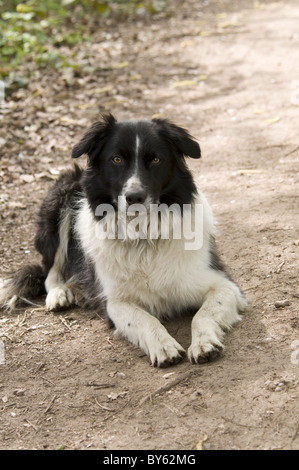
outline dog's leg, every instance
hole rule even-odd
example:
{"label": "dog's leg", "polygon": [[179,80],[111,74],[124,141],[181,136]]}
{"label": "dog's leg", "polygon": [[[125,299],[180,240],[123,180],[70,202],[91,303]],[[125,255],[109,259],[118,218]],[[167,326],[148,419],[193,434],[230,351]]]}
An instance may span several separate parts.
{"label": "dog's leg", "polygon": [[54,262],[47,276],[45,283],[45,287],[47,292],[46,303],[46,308],[49,310],[55,310],[68,307],[74,302],[74,296],[70,288],[66,286],[62,274],[63,266],[66,261],[71,221],[71,213],[67,211],[61,219],[59,231],[60,241],[55,256]]}
{"label": "dog's leg", "polygon": [[192,320],[192,340],[191,345],[188,350],[188,356],[191,362],[196,363],[202,363],[213,359],[220,353],[223,348],[222,342],[225,334],[224,331],[229,329],[237,322],[241,320],[239,312],[245,310],[247,303],[236,284],[228,279],[223,279],[218,282],[209,290],[201,307]]}
{"label": "dog's leg", "polygon": [[170,335],[158,319],[154,317],[144,310],[135,305],[123,302],[109,301],[107,305],[108,314],[115,325],[117,330],[130,341],[141,348],[150,358],[152,364],[159,367],[165,367],[179,362],[185,354],[185,352],[181,345],[173,338]]}
{"label": "dog's leg", "polygon": [[[46,308],[49,310],[56,310],[67,307],[74,303],[74,297],[72,292],[70,288],[66,286],[61,275],[58,265],[54,262],[53,266],[50,270],[46,279],[45,283],[45,287],[47,292],[46,303]],[[56,262],[56,256],[55,259]]]}

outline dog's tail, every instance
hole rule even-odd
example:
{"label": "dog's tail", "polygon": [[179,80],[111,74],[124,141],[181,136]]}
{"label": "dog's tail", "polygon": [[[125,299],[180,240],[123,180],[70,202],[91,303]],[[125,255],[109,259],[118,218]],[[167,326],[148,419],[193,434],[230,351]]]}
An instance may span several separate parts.
{"label": "dog's tail", "polygon": [[18,305],[26,303],[33,305],[32,300],[46,293],[44,284],[46,276],[42,267],[38,264],[30,264],[20,269],[11,279],[4,280],[0,279],[0,308],[5,308],[8,310],[14,310]]}

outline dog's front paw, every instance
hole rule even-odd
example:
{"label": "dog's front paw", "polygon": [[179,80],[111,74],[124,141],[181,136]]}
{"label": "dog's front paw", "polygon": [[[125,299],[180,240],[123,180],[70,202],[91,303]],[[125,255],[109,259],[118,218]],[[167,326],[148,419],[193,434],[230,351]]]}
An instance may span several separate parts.
{"label": "dog's front paw", "polygon": [[152,365],[162,368],[170,366],[176,364],[181,361],[186,354],[182,346],[173,338],[167,333],[167,336],[161,335],[157,335],[151,342],[149,346],[148,344],[149,354]]}
{"label": "dog's front paw", "polygon": [[63,285],[59,286],[51,289],[50,290],[47,295],[46,300],[46,306],[47,310],[53,311],[62,309],[68,307],[74,303],[74,297],[72,292],[67,286]]}
{"label": "dog's front paw", "polygon": [[191,363],[198,364],[214,360],[214,359],[220,355],[223,349],[222,339],[224,335],[220,327],[212,321],[205,320],[198,324],[192,328],[192,342],[188,350],[188,357]]}

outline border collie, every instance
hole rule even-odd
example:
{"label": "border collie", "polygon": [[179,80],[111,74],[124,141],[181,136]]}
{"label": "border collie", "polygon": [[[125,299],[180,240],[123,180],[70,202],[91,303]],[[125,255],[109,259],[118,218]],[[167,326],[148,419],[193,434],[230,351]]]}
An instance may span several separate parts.
{"label": "border collie", "polygon": [[[3,282],[0,291],[0,303],[11,309],[24,300],[46,293],[46,309],[53,311],[76,304],[93,308],[106,313],[111,324],[130,341],[141,348],[149,357],[152,364],[161,367],[179,362],[185,354],[183,347],[169,334],[161,322],[187,311],[192,313],[192,340],[187,354],[192,363],[200,363],[214,359],[223,348],[224,333],[241,319],[240,313],[246,309],[246,300],[237,284],[228,275],[216,251],[215,238],[215,224],[211,210],[203,194],[196,186],[185,160],[186,156],[197,160],[201,155],[199,145],[187,131],[165,119],[118,121],[110,114],[93,124],[72,151],[72,158],[76,159],[84,154],[88,156],[87,168],[83,171],[77,166],[62,175],[48,193],[40,208],[35,246],[42,256],[42,266],[34,264],[25,267],[11,279]],[[184,218],[190,221],[177,237],[174,232],[183,225]],[[201,242],[194,247],[189,243],[192,234]],[[149,215],[152,207],[156,208],[155,225]],[[168,229],[168,236],[163,236],[163,227]],[[135,212],[141,205],[143,210]],[[198,207],[200,216],[196,217]],[[139,218],[136,224],[136,212]]]}

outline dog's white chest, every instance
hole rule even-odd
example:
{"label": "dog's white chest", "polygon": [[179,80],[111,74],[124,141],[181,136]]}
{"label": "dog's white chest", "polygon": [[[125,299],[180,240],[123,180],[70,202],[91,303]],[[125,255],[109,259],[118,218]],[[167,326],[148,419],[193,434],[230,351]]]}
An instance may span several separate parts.
{"label": "dog's white chest", "polygon": [[192,306],[200,301],[201,295],[197,276],[196,284],[194,273],[196,269],[194,258],[190,253],[182,251],[181,241],[159,241],[158,245],[144,247],[115,243],[107,241],[100,264],[96,268],[106,298],[138,304],[155,316],[159,317],[188,306]]}
{"label": "dog's white chest", "polygon": [[96,222],[85,201],[78,216],[76,229],[83,247],[84,252],[89,255],[92,261],[104,295],[109,300],[115,300],[138,305],[146,309],[155,316],[160,317],[171,311],[191,307],[200,303],[208,281],[206,272],[202,277],[198,274],[204,272],[207,264],[208,249],[206,241],[200,250],[194,251],[184,250],[184,239],[174,240],[157,240],[153,243],[143,240],[129,242],[115,239],[99,239],[95,236],[96,232]]}

